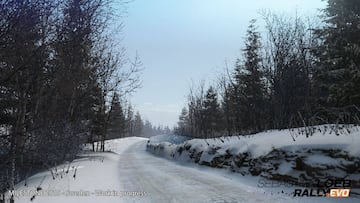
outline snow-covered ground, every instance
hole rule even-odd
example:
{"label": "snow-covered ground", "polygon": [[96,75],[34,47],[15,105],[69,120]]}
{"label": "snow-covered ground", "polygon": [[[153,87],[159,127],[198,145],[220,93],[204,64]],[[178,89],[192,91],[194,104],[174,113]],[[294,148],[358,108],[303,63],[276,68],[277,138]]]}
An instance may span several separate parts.
{"label": "snow-covered ground", "polygon": [[[56,167],[52,172],[47,171],[34,175],[27,180],[26,187],[24,181],[18,184],[15,191],[17,194],[30,192],[38,189],[44,196],[37,195],[31,202],[32,195],[23,194],[15,198],[15,202],[54,203],[90,202],[153,202],[158,203],[167,202],[192,202],[196,203],[221,202],[311,202],[337,202],[337,199],[327,198],[294,198],[282,194],[279,190],[259,187],[258,177],[243,176],[221,169],[215,169],[190,163],[176,162],[154,156],[146,151],[147,138],[123,138],[106,142],[107,149],[113,151],[102,153],[86,153],[79,159],[71,163]],[[353,199],[341,199],[347,202],[357,202]]]}
{"label": "snow-covered ground", "polygon": [[[246,198],[251,198],[258,191],[249,189],[245,186],[237,182],[232,181],[208,172],[201,172],[199,169],[178,165],[172,162],[152,156],[145,151],[146,139],[140,138],[126,138],[124,139],[114,140],[107,142],[106,148],[116,153],[109,152],[103,153],[84,153],[82,157],[69,164],[59,166],[50,171],[39,173],[31,177],[26,181],[19,183],[16,188],[15,194],[20,195],[15,198],[15,202],[42,202],[46,203],[53,202],[156,202],[215,202],[229,200],[246,201]],[[253,200],[266,200],[270,197],[260,197]],[[39,195],[34,196],[34,191],[38,191]]]}
{"label": "snow-covered ground", "polygon": [[[263,178],[285,182],[289,182],[293,185],[310,184],[315,184],[316,180],[343,179],[343,178],[351,180],[352,188],[352,196],[359,197],[360,169],[360,131],[359,127],[353,126],[343,126],[326,125],[288,130],[274,130],[246,136],[241,136],[225,137],[213,139],[194,139],[185,141],[179,144],[171,143],[166,139],[162,142],[155,138],[156,142],[149,141],[146,149],[156,155],[181,162],[193,162],[202,165],[218,168],[222,168],[245,175],[251,175]],[[295,190],[287,190],[287,192],[279,188],[281,192],[292,194]],[[310,130],[314,133],[309,134]]]}
{"label": "snow-covered ground", "polygon": [[[118,154],[112,152],[98,153],[85,153],[78,159],[69,164],[65,164],[52,169],[52,171],[46,171],[35,175],[29,178],[25,187],[25,181],[17,184],[15,192],[19,193],[20,196],[15,198],[15,203],[20,202],[50,203],[85,202],[119,202],[120,199],[124,202],[135,201],[142,198],[145,194],[141,191],[134,191],[126,186],[127,182],[120,181],[124,175],[121,170],[126,164],[123,159],[126,154],[126,150],[135,143],[144,142],[147,140],[140,138],[135,139],[126,139],[122,140],[117,149]],[[37,188],[41,188],[40,193],[44,193],[43,196],[37,195],[31,202],[32,194]],[[116,196],[112,196],[111,191],[118,191],[122,197]],[[112,141],[115,143],[119,141]],[[22,192],[26,194],[20,194]]]}
{"label": "snow-covered ground", "polygon": [[[75,161],[69,165],[64,165],[57,167],[55,180],[53,180],[51,173],[47,171],[30,177],[27,181],[27,187],[23,181],[17,185],[16,192],[32,190],[33,191],[40,187],[39,192],[45,193],[50,191],[54,194],[61,193],[56,196],[37,196],[31,201],[32,196],[20,196],[15,199],[15,202],[33,202],[37,203],[62,202],[161,202],[256,202],[264,202],[268,201],[277,202],[288,202],[290,198],[277,195],[265,194],[263,190],[254,186],[250,186],[228,176],[215,170],[193,165],[182,165],[160,158],[154,156],[145,151],[147,140],[142,138],[126,138],[107,142],[106,148],[116,153],[109,152],[103,153],[90,153],[84,154],[82,158]],[[112,196],[112,192],[117,192],[118,196]],[[108,194],[102,194],[99,192],[108,192]]]}
{"label": "snow-covered ground", "polygon": [[[295,151],[302,148],[331,149],[336,149],[338,148],[348,152],[352,156],[360,156],[360,127],[350,127],[348,130],[344,128],[338,132],[335,132],[333,128],[327,125],[322,126],[315,126],[314,133],[313,135],[307,137],[305,131],[310,129],[301,128],[292,130],[273,130],[252,135],[242,136],[237,136],[208,139],[193,139],[185,142],[182,146],[191,146],[191,149],[197,151],[211,151],[216,147],[220,148],[212,155],[225,154],[227,150],[230,154],[248,153],[253,159],[270,153],[274,149],[283,149]],[[172,157],[172,154],[178,150],[179,145],[171,140],[179,140],[174,136],[167,136],[173,138],[166,138],[156,136],[150,139],[151,144],[154,145],[164,146],[166,152],[162,155]],[[206,159],[207,154],[203,154],[202,159]],[[341,132],[341,136],[336,134]],[[304,131],[304,134],[298,133]],[[161,138],[165,139],[161,142]]]}

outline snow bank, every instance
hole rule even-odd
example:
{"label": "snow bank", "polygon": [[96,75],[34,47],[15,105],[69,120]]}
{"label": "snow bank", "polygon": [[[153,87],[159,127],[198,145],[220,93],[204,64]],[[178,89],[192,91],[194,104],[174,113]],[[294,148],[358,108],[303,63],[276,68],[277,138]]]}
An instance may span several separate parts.
{"label": "snow bank", "polygon": [[[146,138],[140,138],[132,137],[106,141],[106,148],[115,152],[86,152],[80,155],[79,158],[69,163],[63,164],[48,170],[38,173],[19,183],[15,187],[14,193],[15,199],[15,203],[27,203],[31,202],[40,203],[75,203],[79,202],[96,203],[100,202],[104,203],[111,202],[138,202],[142,200],[145,194],[143,191],[129,190],[120,180],[122,177],[119,168],[124,164],[119,155],[126,152],[133,144],[141,141],[145,142]],[[6,192],[5,200],[10,198],[10,192]],[[114,196],[114,190],[116,193]]]}
{"label": "snow bank", "polygon": [[179,144],[174,144],[166,141],[162,142],[152,142],[151,139],[147,145],[147,150],[159,156],[179,161],[188,161],[213,167],[226,168],[244,175],[247,174],[258,175],[272,179],[290,179],[294,181],[308,180],[314,178],[337,177],[344,177],[346,176],[355,180],[360,180],[360,128],[356,126],[344,125],[324,125],[318,126],[285,130],[273,130],[252,135],[215,138],[209,139],[192,139]]}

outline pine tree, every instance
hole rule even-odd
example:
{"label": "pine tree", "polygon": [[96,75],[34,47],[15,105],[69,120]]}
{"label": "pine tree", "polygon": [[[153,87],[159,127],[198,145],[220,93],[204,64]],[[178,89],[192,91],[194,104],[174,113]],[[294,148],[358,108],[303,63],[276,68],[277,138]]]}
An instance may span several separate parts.
{"label": "pine tree", "polygon": [[190,136],[189,123],[188,112],[186,108],[184,107],[181,112],[181,113],[179,117],[178,125],[175,131],[176,134],[186,136]]}
{"label": "pine tree", "polygon": [[95,142],[97,142],[101,140],[101,135],[103,134],[105,127],[106,114],[103,108],[101,107],[105,105],[102,104],[105,103],[104,99],[102,95],[102,91],[100,87],[96,87],[98,88],[94,88],[92,92],[89,94],[93,95],[92,105],[90,113],[88,119],[89,119],[89,123],[90,133],[88,138],[88,142],[93,144],[92,145],[93,151],[96,151],[95,146]]}
{"label": "pine tree", "polygon": [[203,131],[205,137],[213,137],[222,130],[222,116],[219,103],[218,100],[217,94],[213,87],[211,86],[210,86],[206,93],[204,100],[204,106],[202,110],[202,119],[203,124],[202,127],[202,133]]}
{"label": "pine tree", "polygon": [[247,31],[247,36],[245,44],[244,55],[245,60],[244,69],[244,74],[242,75],[243,89],[243,93],[246,97],[245,98],[246,111],[243,116],[248,119],[241,119],[244,121],[248,120],[248,126],[245,127],[248,131],[253,132],[257,132],[264,129],[264,122],[262,119],[266,118],[264,103],[265,103],[265,87],[264,83],[262,79],[263,77],[261,60],[260,51],[261,47],[260,40],[260,34],[256,31],[255,20],[252,20]]}
{"label": "pine tree", "polygon": [[252,20],[248,28],[246,38],[244,51],[244,63],[239,58],[237,61],[234,76],[234,85],[231,90],[230,95],[230,101],[225,100],[229,106],[231,103],[235,116],[235,127],[238,132],[253,133],[264,129],[264,125],[266,116],[265,111],[265,93],[266,95],[265,86],[263,80],[262,65],[261,63],[262,59],[260,55],[261,44],[260,43],[260,34],[256,31],[255,20]]}
{"label": "pine tree", "polygon": [[224,118],[223,119],[224,125],[228,135],[232,135],[237,131],[236,122],[236,115],[239,115],[236,108],[235,107],[235,100],[234,98],[235,94],[234,87],[230,84],[226,84],[225,83],[226,87],[223,93],[224,94],[223,97],[221,105]]}
{"label": "pine tree", "polygon": [[126,126],[126,130],[125,132],[126,136],[134,136],[134,112],[131,104],[130,104],[127,109],[126,116],[126,120],[125,122]]}
{"label": "pine tree", "polygon": [[109,137],[110,139],[124,137],[125,127],[125,118],[120,99],[117,93],[114,93],[113,100],[111,104],[111,108],[109,114],[109,124],[108,129]]}
{"label": "pine tree", "polygon": [[[44,64],[46,59],[45,48],[40,45],[41,39],[41,14],[43,7],[38,5],[36,1],[17,1],[1,1],[0,4],[0,86],[0,127],[7,129],[7,131],[1,130],[0,135],[0,146],[2,153],[7,153],[6,156],[0,156],[0,176],[5,177],[6,188],[0,183],[0,193],[5,192],[4,189],[14,189],[20,169],[31,161],[26,158],[28,147],[26,143],[30,136],[30,130],[34,129],[35,111],[34,106],[40,99],[37,94],[41,86],[38,82],[42,79]],[[10,202],[14,202],[12,197]]]}
{"label": "pine tree", "polygon": [[133,135],[131,136],[136,136],[141,137],[143,134],[143,128],[144,124],[142,120],[141,116],[139,112],[137,112],[134,118],[134,119],[133,123],[134,122],[133,126],[134,124],[134,128]]}
{"label": "pine tree", "polygon": [[54,43],[55,55],[55,66],[54,70],[55,76],[55,89],[56,95],[54,99],[59,98],[58,101],[52,101],[59,103],[58,110],[60,112],[64,112],[64,114],[58,116],[68,118],[73,122],[81,117],[89,108],[85,104],[85,100],[87,102],[89,89],[93,87],[93,80],[89,80],[93,77],[90,67],[90,63],[92,55],[91,49],[94,45],[94,42],[92,38],[92,29],[94,29],[94,19],[89,11],[89,10],[96,9],[96,4],[87,1],[75,0],[67,0],[63,8],[63,18],[61,23],[57,27],[58,30],[56,42]]}
{"label": "pine tree", "polygon": [[150,121],[146,120],[143,127],[143,133],[144,137],[150,137],[156,135],[156,133],[154,132],[152,124],[151,125]]}
{"label": "pine tree", "polygon": [[205,136],[204,128],[205,130],[204,123],[203,114],[202,112],[204,108],[204,83],[202,83],[199,88],[198,92],[194,92],[193,89],[190,89],[190,93],[188,97],[188,117],[190,136],[200,138]]}
{"label": "pine tree", "polygon": [[233,112],[232,122],[234,127],[234,131],[238,133],[242,133],[245,128],[247,124],[243,122],[244,118],[243,115],[247,110],[245,105],[246,103],[246,95],[244,94],[243,67],[241,63],[240,59],[237,59],[233,76],[234,78],[234,83],[233,81],[232,86],[229,90],[229,100],[228,104],[231,109],[229,110]]}
{"label": "pine tree", "polygon": [[[346,108],[353,105],[359,107],[360,105],[360,18],[360,5],[358,0],[328,0],[327,8],[324,11],[326,17],[324,21],[326,24],[322,29],[316,30],[316,33],[322,41],[323,43],[317,50],[317,55],[319,59],[318,67],[315,73],[316,90],[320,98],[318,101],[323,107],[327,108],[331,107],[340,108]],[[335,121],[332,117],[330,122]],[[354,114],[354,111],[347,113]]]}

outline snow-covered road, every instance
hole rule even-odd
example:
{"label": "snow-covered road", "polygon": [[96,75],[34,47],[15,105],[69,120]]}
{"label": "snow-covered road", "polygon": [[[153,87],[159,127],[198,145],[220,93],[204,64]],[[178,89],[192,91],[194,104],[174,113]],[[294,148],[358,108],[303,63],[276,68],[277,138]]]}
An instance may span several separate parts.
{"label": "snow-covered road", "polygon": [[[232,180],[227,177],[219,175],[200,167],[196,167],[184,166],[168,160],[154,156],[145,151],[146,141],[140,140],[127,147],[127,150],[122,150],[118,153],[121,155],[119,161],[120,182],[123,188],[132,191],[141,191],[145,192],[144,201],[147,202],[221,202],[263,202],[273,200],[272,202],[277,202],[280,200],[278,196],[269,196],[262,193],[256,188],[252,188],[243,184],[237,180]],[[119,140],[117,149],[121,149],[121,144]],[[116,148],[112,149],[117,152]]]}
{"label": "snow-covered road", "polygon": [[106,148],[116,153],[93,153],[85,154],[82,158],[71,163],[71,167],[65,165],[57,167],[55,181],[49,171],[39,173],[29,178],[25,187],[24,181],[17,185],[17,192],[32,190],[36,190],[39,186],[43,192],[47,192],[52,191],[58,194],[37,196],[30,202],[31,196],[25,195],[21,195],[17,197],[15,203],[22,202],[48,203],[52,202],[67,203],[84,202],[88,203],[109,202],[149,202],[160,203],[183,202],[187,203],[232,202],[303,202],[303,198],[295,199],[284,195],[272,194],[262,189],[250,184],[251,180],[246,181],[246,178],[242,178],[239,174],[232,174],[223,170],[209,168],[190,164],[186,165],[161,158],[155,156],[146,151],[146,143],[147,139],[141,138],[126,138],[107,142]]}

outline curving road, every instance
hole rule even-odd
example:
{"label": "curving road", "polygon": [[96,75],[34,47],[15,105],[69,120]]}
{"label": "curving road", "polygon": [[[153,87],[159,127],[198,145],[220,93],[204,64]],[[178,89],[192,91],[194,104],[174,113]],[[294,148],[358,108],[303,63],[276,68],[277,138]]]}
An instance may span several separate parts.
{"label": "curving road", "polygon": [[130,145],[126,146],[119,140],[108,145],[112,150],[120,155],[119,162],[120,183],[122,184],[122,188],[132,191],[141,191],[145,192],[145,196],[136,200],[143,202],[167,202],[171,203],[184,202],[252,202],[289,202],[288,198],[271,195],[266,195],[258,188],[247,186],[236,180],[231,179],[231,176],[223,176],[212,171],[204,170],[205,167],[198,167],[186,166],[161,158],[155,156],[146,151],[146,140],[139,139]]}
{"label": "curving road", "polygon": [[[165,203],[209,203],[214,202],[218,203],[253,202],[305,202],[302,198],[294,199],[284,195],[273,194],[256,187],[254,183],[248,180],[246,185],[243,181],[247,179],[235,174],[228,173],[222,170],[199,166],[195,164],[182,164],[154,156],[145,150],[147,139],[141,138],[125,138],[108,141],[105,147],[115,153],[87,153],[70,164],[59,166],[52,170],[56,178],[48,171],[41,172],[29,178],[26,184],[22,182],[17,185],[17,191],[42,189],[40,191],[56,191],[60,193],[56,196],[47,195],[43,196],[37,196],[31,200],[31,196],[21,195],[16,197],[15,202],[52,203],[77,203],[81,202],[92,203],[118,202]],[[313,198],[307,202],[314,202]],[[115,196],[112,191],[118,192]],[[320,200],[330,201],[327,198]],[[332,201],[338,201],[334,197]]]}

